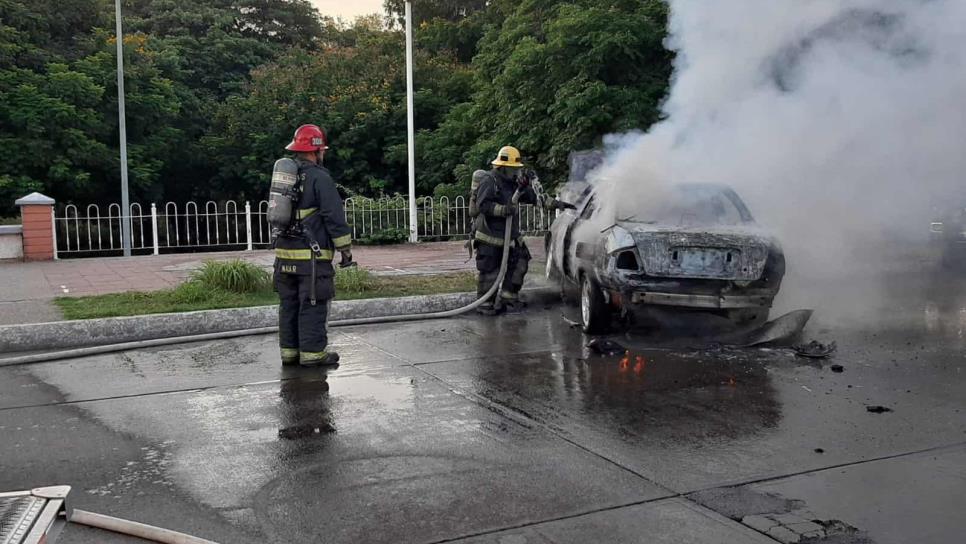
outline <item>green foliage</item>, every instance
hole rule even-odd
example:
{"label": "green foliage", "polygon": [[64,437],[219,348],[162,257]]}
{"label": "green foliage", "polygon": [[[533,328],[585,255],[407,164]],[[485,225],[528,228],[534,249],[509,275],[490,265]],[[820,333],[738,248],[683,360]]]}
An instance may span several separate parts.
{"label": "green foliage", "polygon": [[[123,0],[126,99],[131,200],[263,200],[272,166],[298,124],[317,122],[328,130],[332,146],[325,163],[349,193],[372,196],[407,192],[407,167],[404,39],[401,24],[404,0],[386,0],[386,17],[372,16],[347,25],[316,13],[309,0]],[[667,91],[673,55],[664,49],[668,9],[664,0],[414,0],[417,189],[421,194],[465,195],[472,170],[485,166],[497,148],[509,143],[519,146],[549,187],[564,176],[568,152],[595,145],[605,133],[647,128],[659,118],[659,105]],[[104,0],[0,0],[0,173],[0,214],[16,214],[12,201],[32,191],[44,192],[62,204],[104,204],[118,201],[119,165],[113,4]]]}
{"label": "green foliage", "polygon": [[[125,22],[125,79],[131,200],[218,198],[207,187],[219,158],[207,156],[198,143],[203,134],[209,133],[214,110],[227,96],[241,92],[252,70],[294,46],[311,47],[323,34],[321,21],[307,0],[163,0],[123,1]],[[116,71],[113,3],[96,0],[33,1],[0,0],[0,154],[5,158],[0,168],[0,213],[12,213],[14,200],[30,191],[41,191],[65,205],[116,202],[119,182]]]}
{"label": "green foliage", "polygon": [[501,26],[490,26],[480,45],[480,51],[473,61],[477,89],[469,105],[455,108],[436,134],[425,136],[429,149],[463,148],[462,160],[454,166],[451,154],[432,153],[425,160],[444,155],[435,169],[451,172],[462,181],[473,168],[481,167],[500,146],[512,143],[523,150],[526,159],[544,173],[544,179],[551,182],[564,178],[569,152],[598,144],[602,135],[636,128],[644,130],[659,119],[659,106],[667,92],[673,56],[662,46],[666,35],[667,7],[662,0],[574,0],[567,2],[525,0],[509,13]]}
{"label": "green foliage", "polygon": [[409,238],[409,230],[401,228],[389,228],[358,239],[355,243],[359,245],[393,245],[407,242]]}
{"label": "green foliage", "polygon": [[[324,126],[332,143],[325,162],[335,178],[354,192],[373,195],[406,190],[406,139],[404,42],[402,33],[379,30],[367,35],[357,35],[354,47],[335,46],[318,52],[294,50],[277,61],[256,70],[247,95],[230,98],[219,113],[212,136],[205,140],[212,154],[224,159],[213,185],[225,191],[230,187],[247,195],[264,193],[274,162],[298,125],[307,122],[316,122]],[[441,122],[454,104],[469,97],[473,78],[467,67],[444,55],[434,57],[420,51],[417,56],[416,79],[422,82],[416,98],[420,105],[417,128],[431,130]]]}
{"label": "green foliage", "polygon": [[[420,25],[433,20],[459,21],[485,9],[488,4],[487,0],[413,0],[412,7],[415,24]],[[399,25],[404,25],[405,7],[406,0],[385,0],[384,5],[387,13],[395,19]]]}
{"label": "green foliage", "polygon": [[181,284],[172,290],[170,294],[171,301],[177,304],[197,304],[211,299],[214,292],[221,291],[217,289],[213,290],[211,287],[200,281],[188,281]]}
{"label": "green foliage", "polygon": [[130,292],[81,297],[59,297],[54,300],[66,319],[85,319],[194,311],[237,307],[266,306],[278,303],[278,296],[273,290],[265,290],[253,293],[235,293],[219,290],[208,289],[195,282],[188,282],[176,288],[152,292]]}
{"label": "green foliage", "polygon": [[[270,285],[270,274],[255,264],[237,259],[221,261],[205,261],[202,267],[193,274],[190,283],[197,283],[201,288],[214,289],[237,293],[250,293],[263,290]],[[185,295],[191,295],[190,291]]]}
{"label": "green foliage", "polygon": [[357,266],[355,267],[337,269],[335,279],[336,293],[361,293],[372,289],[376,283],[375,278],[369,271]]}
{"label": "green foliage", "polygon": [[[206,287],[197,282],[189,281],[175,288],[151,292],[132,292],[80,297],[58,297],[54,301],[67,319],[83,319],[193,311],[226,308],[260,306],[278,304],[278,296],[273,290],[267,289],[251,293],[235,293]],[[391,277],[375,276],[358,269],[349,269],[337,272],[337,300],[343,300],[421,295],[474,291],[476,282],[475,273],[467,272],[426,276],[401,276]]]}

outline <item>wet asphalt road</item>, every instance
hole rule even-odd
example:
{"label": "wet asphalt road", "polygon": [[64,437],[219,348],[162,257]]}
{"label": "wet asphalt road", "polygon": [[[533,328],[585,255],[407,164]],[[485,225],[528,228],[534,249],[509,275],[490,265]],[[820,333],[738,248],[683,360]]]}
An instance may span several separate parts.
{"label": "wet asphalt road", "polygon": [[[562,318],[574,308],[531,308],[527,314],[498,318],[466,317],[434,322],[340,329],[333,337],[344,364],[327,377],[317,371],[280,369],[274,335],[140,351],[0,370],[0,490],[72,484],[77,507],[173,528],[222,542],[462,542],[507,544],[613,542],[721,543],[800,542],[951,543],[964,541],[966,490],[966,277],[911,268],[890,273],[880,283],[837,281],[823,285],[809,337],[838,341],[839,351],[830,361],[807,360],[780,349],[726,349],[697,338],[643,331],[611,336],[629,349],[628,356],[601,357],[590,352],[582,335]],[[133,542],[92,530],[70,526],[59,542]],[[783,304],[796,306],[794,286]],[[885,414],[868,412],[870,405],[887,407]]]}

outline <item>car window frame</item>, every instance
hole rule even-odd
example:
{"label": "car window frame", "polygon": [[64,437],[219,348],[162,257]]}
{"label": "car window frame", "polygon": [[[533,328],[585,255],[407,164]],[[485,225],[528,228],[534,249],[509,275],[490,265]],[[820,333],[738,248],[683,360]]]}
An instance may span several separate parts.
{"label": "car window frame", "polygon": [[586,221],[590,220],[596,211],[597,207],[596,202],[597,194],[592,192],[584,201],[577,215],[577,219],[580,221]]}

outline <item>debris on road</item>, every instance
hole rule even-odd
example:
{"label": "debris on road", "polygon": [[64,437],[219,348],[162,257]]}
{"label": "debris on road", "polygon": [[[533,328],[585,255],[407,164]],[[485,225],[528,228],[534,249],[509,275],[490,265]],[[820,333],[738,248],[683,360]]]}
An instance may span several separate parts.
{"label": "debris on road", "polygon": [[886,407],[877,405],[873,406],[866,406],[866,410],[871,413],[879,414],[889,412],[894,412],[891,408]]}
{"label": "debris on road", "polygon": [[844,372],[844,367],[839,364],[835,364],[830,367],[831,371],[836,373],[840,373]]}
{"label": "debris on road", "polygon": [[809,343],[795,346],[792,348],[798,356],[809,358],[826,358],[828,357],[837,350],[837,345],[834,341],[828,344],[824,344],[814,340]]}
{"label": "debris on road", "polygon": [[[722,488],[694,493],[687,497],[702,505],[716,511],[783,544],[873,544],[867,533],[839,520],[822,518],[807,507],[806,503],[800,500],[788,499],[780,495],[765,492],[745,486],[736,488]],[[821,453],[820,447],[816,452]]]}
{"label": "debris on road", "polygon": [[813,314],[813,310],[796,310],[767,323],[749,334],[745,335],[744,347],[752,347],[767,344],[773,344],[791,341],[801,333]]}
{"label": "debris on road", "polygon": [[625,354],[627,351],[625,347],[618,343],[610,340],[602,339],[592,339],[586,346],[599,355],[604,355],[611,356],[621,354]]}
{"label": "debris on road", "polygon": [[573,328],[581,326],[579,322],[570,319],[565,316],[562,315],[561,317],[569,326]]}

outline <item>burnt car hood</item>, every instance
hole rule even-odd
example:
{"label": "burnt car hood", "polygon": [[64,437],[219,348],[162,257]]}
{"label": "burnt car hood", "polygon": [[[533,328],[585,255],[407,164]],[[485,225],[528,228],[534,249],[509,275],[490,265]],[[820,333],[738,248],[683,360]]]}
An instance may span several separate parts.
{"label": "burnt car hood", "polygon": [[682,228],[631,222],[622,222],[617,225],[629,233],[637,249],[644,272],[649,276],[658,277],[729,280],[736,281],[755,281],[762,277],[770,251],[777,245],[773,239],[754,226]]}

